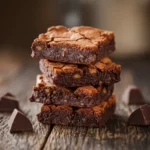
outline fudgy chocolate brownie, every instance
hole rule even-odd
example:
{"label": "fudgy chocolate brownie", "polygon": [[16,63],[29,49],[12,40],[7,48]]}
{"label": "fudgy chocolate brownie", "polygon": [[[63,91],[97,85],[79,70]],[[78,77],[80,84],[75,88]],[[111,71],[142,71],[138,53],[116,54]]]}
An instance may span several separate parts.
{"label": "fudgy chocolate brownie", "polygon": [[98,127],[104,125],[110,117],[114,114],[115,108],[115,96],[113,95],[106,101],[101,102],[99,105],[93,107],[87,108],[76,108],[70,107],[66,105],[62,105],[58,106],[54,105],[45,105],[41,108],[41,112],[37,115],[39,121],[46,124],[53,124],[68,125],[81,126],[94,127]]}
{"label": "fudgy chocolate brownie", "polygon": [[63,87],[50,84],[44,76],[40,75],[37,78],[37,85],[33,87],[32,95],[30,99],[31,102],[38,102],[46,104],[62,105],[66,105],[78,107],[89,107],[97,105],[102,101],[106,100],[112,95],[113,89],[113,85],[106,86],[102,85],[100,85],[97,87],[90,86],[86,86],[75,88],[65,88]]}
{"label": "fudgy chocolate brownie", "polygon": [[41,59],[40,62],[40,69],[50,82],[51,83],[61,86],[68,87],[74,87],[85,86],[90,85],[95,86],[103,84],[113,84],[119,81],[120,79],[121,66],[112,62],[108,57],[102,59],[94,65],[81,65],[69,64],[54,62],[49,61],[45,59]]}
{"label": "fudgy chocolate brownie", "polygon": [[77,64],[88,64],[95,63],[100,60],[101,57],[107,56],[115,50],[114,33],[109,31],[102,30],[100,29],[87,26],[80,26],[71,28],[67,28],[64,26],[53,26],[49,28],[48,28],[47,32],[39,35],[39,37],[35,39],[33,43],[32,44],[32,57],[43,59],[47,59],[53,61],[63,62]]}

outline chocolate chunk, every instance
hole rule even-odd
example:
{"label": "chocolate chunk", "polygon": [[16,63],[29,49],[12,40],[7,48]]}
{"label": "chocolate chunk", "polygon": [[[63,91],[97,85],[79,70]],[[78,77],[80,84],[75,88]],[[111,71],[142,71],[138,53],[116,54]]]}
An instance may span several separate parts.
{"label": "chocolate chunk", "polygon": [[122,97],[122,101],[126,104],[131,105],[140,105],[145,104],[143,95],[142,94],[140,90],[140,89],[135,86],[129,86],[125,91]]}
{"label": "chocolate chunk", "polygon": [[96,87],[92,86],[86,86],[74,88],[66,88],[59,86],[54,85],[49,83],[45,77],[46,76],[40,75],[38,75],[37,78],[37,85],[33,87],[32,95],[30,99],[31,102],[38,102],[46,104],[62,105],[66,105],[78,107],[91,107],[97,105],[102,101],[106,100],[112,95],[113,89],[113,85],[105,86],[107,85],[100,85]]}
{"label": "chocolate chunk", "polygon": [[130,116],[128,120],[128,123],[131,125],[144,125],[142,126],[146,125],[150,125],[150,105],[146,104],[144,105],[143,105],[139,108],[134,111]]}
{"label": "chocolate chunk", "polygon": [[12,112],[16,107],[18,110],[18,102],[16,98],[13,94],[9,93],[7,93],[3,95],[0,99],[0,112]]}
{"label": "chocolate chunk", "polygon": [[45,124],[54,124],[67,125],[80,126],[95,127],[99,127],[105,124],[109,118],[110,119],[113,115],[115,110],[116,101],[115,100],[115,95],[112,95],[108,100],[104,101],[97,105],[89,108],[75,108],[65,105],[57,105],[59,106],[53,105],[43,105],[41,109],[41,111],[37,116],[39,121]]}
{"label": "chocolate chunk", "polygon": [[85,86],[89,85],[96,86],[100,84],[106,84],[108,85],[113,84],[121,80],[120,79],[121,66],[112,62],[110,59],[105,57],[105,58],[102,59],[97,63],[93,65],[80,65],[68,64],[64,63],[52,62],[46,59],[41,59],[40,62],[40,69],[49,81],[50,82],[59,86],[70,87],[74,87]]}
{"label": "chocolate chunk", "polygon": [[5,96],[16,97],[11,93],[7,92],[7,93],[3,95]]}
{"label": "chocolate chunk", "polygon": [[10,133],[20,132],[33,131],[32,125],[29,119],[21,112],[16,109],[15,109],[12,114],[8,122],[9,128],[10,126]]}
{"label": "chocolate chunk", "polygon": [[100,29],[87,26],[80,26],[71,28],[67,28],[63,26],[54,26],[49,28],[47,32],[43,34],[40,34],[38,38],[36,38],[32,44],[32,57],[37,58],[43,59],[47,59],[52,61],[63,62],[78,64],[89,64],[93,63],[93,64],[100,60],[100,58],[107,56],[115,50],[115,48],[114,33],[110,31],[105,31]]}

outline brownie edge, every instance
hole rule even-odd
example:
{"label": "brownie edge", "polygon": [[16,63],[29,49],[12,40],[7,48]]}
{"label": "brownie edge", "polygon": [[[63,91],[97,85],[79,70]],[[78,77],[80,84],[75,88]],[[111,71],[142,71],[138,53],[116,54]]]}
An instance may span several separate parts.
{"label": "brownie edge", "polygon": [[103,125],[107,122],[107,120],[111,118],[114,113],[116,104],[115,96],[114,94],[106,101],[101,102],[99,105],[89,108],[75,108],[65,105],[55,106],[57,105],[43,105],[41,109],[41,111],[37,116],[38,120],[43,123],[46,124],[50,124],[69,125],[78,126],[95,127],[99,127]]}

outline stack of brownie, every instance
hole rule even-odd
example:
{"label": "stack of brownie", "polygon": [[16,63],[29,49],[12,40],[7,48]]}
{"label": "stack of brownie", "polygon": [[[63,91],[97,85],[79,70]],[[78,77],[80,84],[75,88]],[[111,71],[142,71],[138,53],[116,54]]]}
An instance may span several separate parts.
{"label": "stack of brownie", "polygon": [[41,112],[37,116],[39,121],[43,123],[49,124],[53,124],[70,125],[79,126],[98,127],[105,124],[108,119],[111,118],[114,113],[115,107],[115,96],[113,93],[114,87],[114,83],[118,82],[120,79],[121,66],[112,62],[108,57],[115,49],[114,32],[106,31],[86,26],[82,26],[70,28],[67,28],[63,26],[53,26],[49,28],[45,34],[40,34],[38,38],[36,38],[32,44],[32,57],[40,59],[40,69],[43,74],[37,76],[37,84],[33,88],[32,95],[30,99],[31,102],[37,102],[45,104],[41,107]]}

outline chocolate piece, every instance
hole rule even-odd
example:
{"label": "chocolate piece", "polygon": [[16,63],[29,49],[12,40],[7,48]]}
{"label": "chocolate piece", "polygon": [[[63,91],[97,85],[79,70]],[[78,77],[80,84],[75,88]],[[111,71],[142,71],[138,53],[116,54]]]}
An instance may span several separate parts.
{"label": "chocolate piece", "polygon": [[41,108],[41,112],[37,115],[39,121],[46,124],[52,124],[69,125],[80,126],[95,127],[99,127],[105,124],[110,117],[114,114],[115,106],[115,96],[113,95],[107,100],[102,102],[98,105],[93,107],[87,108],[75,108],[63,105],[58,106],[52,105],[45,105]]}
{"label": "chocolate piece", "polygon": [[11,112],[16,108],[18,108],[18,102],[16,98],[13,94],[9,93],[7,93],[1,97],[0,100],[0,112]]}
{"label": "chocolate piece", "polygon": [[12,114],[8,122],[9,128],[10,126],[10,133],[20,132],[33,131],[32,125],[29,119],[21,112],[16,109],[15,109]]}
{"label": "chocolate piece", "polygon": [[3,95],[6,96],[15,97],[12,93],[8,92],[5,94]]}
{"label": "chocolate piece", "polygon": [[76,88],[66,88],[50,84],[44,76],[40,75],[38,76],[37,77],[37,86],[34,86],[33,89],[32,95],[30,99],[31,102],[38,102],[46,104],[65,105],[80,107],[90,107],[96,105],[97,105],[102,101],[106,100],[112,95],[113,89],[113,85],[107,86],[101,85],[97,87],[89,86],[80,87]]}
{"label": "chocolate piece", "polygon": [[142,94],[140,90],[140,89],[135,86],[128,86],[128,87],[125,91],[122,97],[122,101],[126,104],[131,105],[138,105],[145,104],[143,95]]}
{"label": "chocolate piece", "polygon": [[32,57],[37,58],[43,59],[47,59],[53,61],[64,62],[78,64],[88,64],[95,63],[100,60],[100,58],[107,56],[115,50],[114,33],[109,31],[105,31],[97,28],[93,28],[88,26],[82,26],[70,28],[67,28],[63,26],[53,26],[49,28],[48,28],[47,32],[43,34],[40,34],[38,38],[33,41],[32,46]]}
{"label": "chocolate piece", "polygon": [[121,66],[114,63],[108,58],[103,58],[103,59],[94,65],[77,65],[54,62],[51,62],[45,59],[41,59],[40,62],[40,69],[50,82],[57,85],[67,87],[77,87],[82,86],[91,85],[95,86],[101,84],[107,84],[107,85],[116,83],[116,82],[120,81],[120,78]]}
{"label": "chocolate piece", "polygon": [[150,105],[146,104],[142,106],[134,111],[130,116],[128,120],[128,123],[131,125],[144,125],[142,126],[146,125],[150,125]]}

